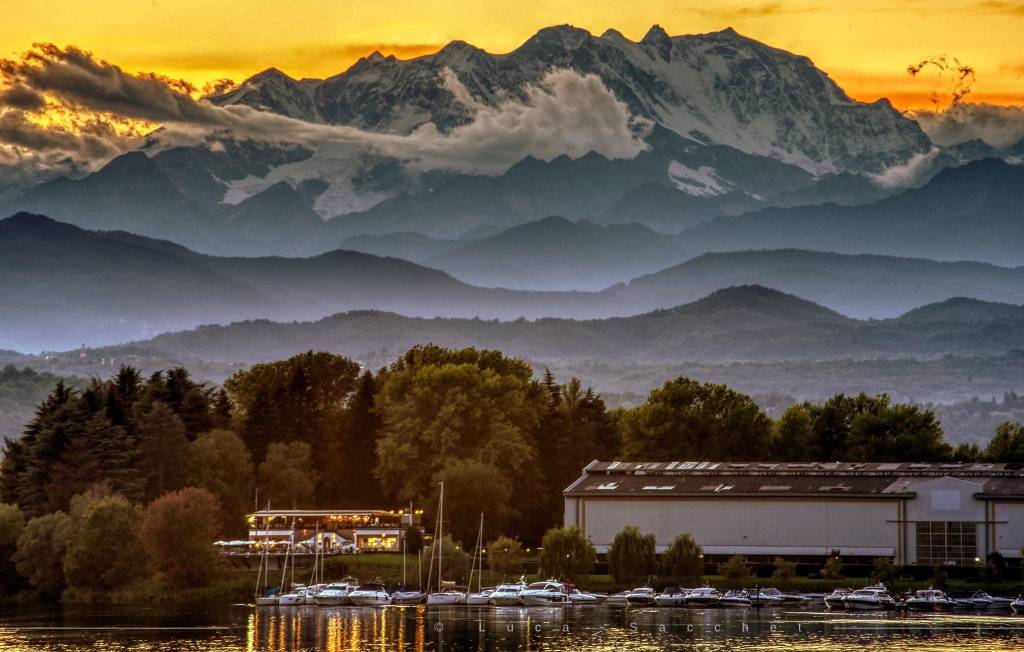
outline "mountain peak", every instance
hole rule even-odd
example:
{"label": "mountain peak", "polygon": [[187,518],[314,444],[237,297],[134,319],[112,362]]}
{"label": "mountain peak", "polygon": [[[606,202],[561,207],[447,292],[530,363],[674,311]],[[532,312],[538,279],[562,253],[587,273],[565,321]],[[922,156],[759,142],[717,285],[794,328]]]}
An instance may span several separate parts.
{"label": "mountain peak", "polygon": [[646,33],[641,42],[653,45],[660,45],[666,41],[670,40],[670,37],[666,31],[658,24],[653,24]]}

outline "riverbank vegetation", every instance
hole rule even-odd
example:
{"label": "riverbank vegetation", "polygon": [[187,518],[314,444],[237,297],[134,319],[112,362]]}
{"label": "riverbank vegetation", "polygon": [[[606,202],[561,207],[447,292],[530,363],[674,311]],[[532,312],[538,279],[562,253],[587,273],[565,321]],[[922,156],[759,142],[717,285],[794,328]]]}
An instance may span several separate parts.
{"label": "riverbank vegetation", "polygon": [[[507,575],[532,548],[544,548],[536,567],[546,575],[589,578],[596,556],[591,545],[561,525],[563,491],[592,459],[695,460],[1024,461],[1024,424],[1004,422],[987,446],[950,446],[934,413],[926,407],[893,403],[887,395],[837,395],[821,403],[792,405],[774,421],[749,397],[726,386],[679,378],[666,382],[636,408],[609,410],[600,396],[573,378],[560,382],[550,372],[536,378],[527,362],[492,351],[420,346],[375,373],[337,354],[310,352],[238,371],[219,389],[194,382],[185,368],[174,368],[145,378],[128,366],[107,379],[92,379],[76,390],[58,379],[18,438],[6,442],[0,474],[0,589],[51,598],[84,599],[122,595],[133,586],[160,587],[168,597],[235,582],[210,544],[213,539],[242,537],[247,529],[244,516],[256,504],[283,508],[361,508],[413,503],[432,513],[438,483],[444,480],[452,547],[473,544],[480,512],[486,514],[496,569]],[[614,544],[607,564],[616,584],[662,575],[681,582],[696,579],[698,542],[681,538],[657,562],[648,536],[630,531]]]}

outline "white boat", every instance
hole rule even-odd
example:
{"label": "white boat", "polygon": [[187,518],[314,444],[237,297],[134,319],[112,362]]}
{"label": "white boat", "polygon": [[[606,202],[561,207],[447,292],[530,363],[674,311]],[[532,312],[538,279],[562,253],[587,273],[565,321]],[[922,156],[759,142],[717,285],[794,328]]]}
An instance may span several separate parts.
{"label": "white boat", "polygon": [[686,607],[714,607],[719,605],[722,596],[718,590],[711,587],[703,587],[690,590],[686,597]]}
{"label": "white boat", "polygon": [[748,608],[752,606],[751,600],[745,591],[730,590],[720,598],[718,605],[724,608]]}
{"label": "white boat", "polygon": [[655,596],[655,605],[659,607],[684,607],[687,590],[681,588],[676,586],[668,586],[660,593]]}
{"label": "white boat", "polygon": [[757,587],[752,591],[748,591],[748,598],[751,600],[752,606],[760,608],[765,607],[778,607],[783,605],[779,591],[772,589],[762,589]]}
{"label": "white boat", "polygon": [[409,606],[422,604],[426,601],[427,595],[420,591],[395,591],[391,596],[391,605],[396,606]]}
{"label": "white boat", "polygon": [[386,606],[391,604],[391,598],[384,588],[381,584],[374,583],[361,585],[349,593],[349,600],[352,605],[359,606]]}
{"label": "white boat", "polygon": [[993,596],[984,591],[976,591],[969,599],[976,609],[1005,609],[1010,607],[1011,599]]}
{"label": "white boat", "polygon": [[492,586],[491,588],[484,588],[476,592],[467,593],[465,603],[470,606],[490,605],[490,595],[494,590]]}
{"label": "white boat", "polygon": [[956,601],[949,597],[942,591],[934,589],[918,590],[913,596],[906,601],[906,605],[910,609],[918,611],[948,611],[954,609],[956,605]]}
{"label": "white boat", "polygon": [[883,610],[894,609],[896,605],[895,601],[887,589],[884,585],[877,585],[853,591],[845,595],[842,600],[844,608],[848,610]]}
{"label": "white boat", "polygon": [[1024,593],[1010,603],[1010,605],[1014,613],[1024,614]]}
{"label": "white boat", "polygon": [[778,589],[769,587],[760,589],[761,594],[766,596],[773,597],[779,601],[778,604],[785,606],[804,604],[808,603],[809,599],[800,594],[784,593]]}
{"label": "white boat", "polygon": [[638,587],[626,593],[626,602],[628,606],[650,606],[655,604],[656,594],[653,588],[647,587]]}
{"label": "white boat", "polygon": [[570,604],[568,592],[563,584],[556,580],[551,579],[543,582],[537,582],[530,584],[521,591],[520,595],[523,605],[530,606],[553,606],[566,605]]}
{"label": "white boat", "polygon": [[306,587],[303,585],[295,585],[289,592],[279,596],[278,601],[278,606],[299,606],[307,604],[306,599]]}
{"label": "white boat", "polygon": [[838,610],[845,609],[844,599],[853,592],[852,590],[847,588],[837,588],[830,593],[824,596],[824,601],[827,608],[833,610]]}
{"label": "white boat", "polygon": [[517,606],[522,605],[521,592],[528,585],[521,579],[519,583],[513,584],[504,584],[500,585],[488,596],[489,604],[496,606]]}
{"label": "white boat", "polygon": [[341,606],[350,604],[349,595],[356,587],[355,580],[350,581],[346,579],[345,581],[332,583],[327,584],[323,589],[316,594],[315,598],[318,605],[323,606]]}
{"label": "white boat", "polygon": [[569,591],[569,600],[574,605],[599,604],[603,602],[607,597],[603,595],[583,592],[576,588],[574,588]]}
{"label": "white boat", "polygon": [[453,589],[434,592],[427,595],[426,604],[430,606],[439,606],[462,605],[466,605],[466,599],[467,593]]}

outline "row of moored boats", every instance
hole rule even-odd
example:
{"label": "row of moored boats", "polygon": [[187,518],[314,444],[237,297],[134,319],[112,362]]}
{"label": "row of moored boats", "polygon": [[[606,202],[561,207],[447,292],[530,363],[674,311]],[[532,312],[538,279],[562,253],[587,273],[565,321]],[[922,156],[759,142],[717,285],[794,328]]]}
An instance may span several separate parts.
{"label": "row of moored boats", "polygon": [[1009,610],[1024,614],[1024,594],[1015,599],[993,596],[983,591],[978,591],[969,596],[961,597],[951,597],[943,591],[931,588],[917,591],[911,594],[894,595],[882,584],[857,590],[837,589],[824,597],[825,605],[831,609],[858,610],[888,610],[907,609],[917,611],[926,611],[941,612],[959,610]]}

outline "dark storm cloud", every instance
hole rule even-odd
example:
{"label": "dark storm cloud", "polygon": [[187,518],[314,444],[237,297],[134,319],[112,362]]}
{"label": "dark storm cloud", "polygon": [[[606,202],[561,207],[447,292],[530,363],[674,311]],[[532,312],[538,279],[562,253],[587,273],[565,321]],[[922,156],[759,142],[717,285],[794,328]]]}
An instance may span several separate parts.
{"label": "dark storm cloud", "polygon": [[33,89],[21,84],[15,84],[14,86],[0,91],[0,107],[5,106],[30,111],[36,111],[45,107],[45,99],[42,94]]}

